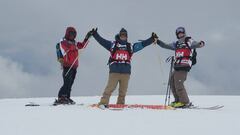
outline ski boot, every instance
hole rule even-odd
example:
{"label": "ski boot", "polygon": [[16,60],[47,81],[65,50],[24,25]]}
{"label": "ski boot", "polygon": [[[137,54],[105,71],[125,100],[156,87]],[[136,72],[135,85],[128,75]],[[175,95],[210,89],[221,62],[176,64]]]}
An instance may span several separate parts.
{"label": "ski boot", "polygon": [[55,106],[60,105],[62,104],[63,105],[69,104],[69,101],[67,97],[63,96],[61,97],[57,97],[59,98],[54,100],[56,101],[52,104]]}
{"label": "ski boot", "polygon": [[186,104],[185,105],[183,108],[191,108],[195,106],[191,103],[193,102],[190,102]]}
{"label": "ski boot", "polygon": [[173,107],[178,101],[175,101],[171,102],[171,104],[169,106]]}
{"label": "ski boot", "polygon": [[99,108],[103,110],[107,109],[108,108],[110,107],[106,104],[103,104],[99,103],[98,105],[98,109]]}
{"label": "ski boot", "polygon": [[188,108],[193,107],[193,104],[191,102],[186,104],[185,104],[181,102],[172,102],[170,106],[176,108]]}
{"label": "ski boot", "polygon": [[77,103],[74,101],[69,97],[68,99],[67,97],[68,103],[69,104],[73,105]]}

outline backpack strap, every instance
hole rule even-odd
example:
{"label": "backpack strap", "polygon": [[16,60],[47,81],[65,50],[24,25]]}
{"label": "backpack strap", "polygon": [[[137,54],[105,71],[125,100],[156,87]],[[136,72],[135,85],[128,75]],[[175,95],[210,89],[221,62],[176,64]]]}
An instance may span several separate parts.
{"label": "backpack strap", "polygon": [[192,52],[192,48],[191,50],[189,43],[188,45],[188,41],[192,38],[190,37],[186,37],[185,40],[186,45],[188,49]]}
{"label": "backpack strap", "polygon": [[133,52],[132,51],[131,43],[127,43],[127,50],[130,56],[132,56]]}
{"label": "backpack strap", "polygon": [[190,37],[186,37],[185,41],[187,46],[191,52],[192,54],[192,56],[190,56],[190,60],[192,61],[192,66],[196,64],[197,60],[196,59],[197,54],[196,49],[197,48],[193,49],[193,52],[188,43],[188,41],[192,38]]}
{"label": "backpack strap", "polygon": [[111,56],[109,58],[107,65],[108,65],[113,62],[113,59],[112,58],[115,53],[117,49],[117,46],[118,42],[116,41],[111,42],[113,43],[112,48],[111,46],[110,52]]}

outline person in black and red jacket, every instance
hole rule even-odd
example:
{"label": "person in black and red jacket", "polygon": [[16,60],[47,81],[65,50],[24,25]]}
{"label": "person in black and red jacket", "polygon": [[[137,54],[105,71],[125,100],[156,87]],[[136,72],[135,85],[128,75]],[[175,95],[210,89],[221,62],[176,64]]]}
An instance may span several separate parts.
{"label": "person in black and red jacket", "polygon": [[63,71],[62,77],[63,75],[63,85],[60,89],[58,95],[58,99],[55,100],[54,105],[61,104],[75,104],[75,102],[70,98],[71,94],[71,89],[74,82],[77,71],[78,65],[79,65],[78,58],[78,51],[79,49],[83,49],[86,47],[88,40],[89,39],[91,35],[88,33],[85,38],[83,42],[77,42],[75,39],[77,35],[77,32],[75,28],[73,27],[67,27],[65,35],[61,42],[60,42],[56,45],[58,61],[61,63]]}
{"label": "person in black and red jacket", "polygon": [[184,83],[186,81],[188,72],[191,70],[192,65],[196,64],[196,48],[201,48],[205,46],[205,42],[203,41],[198,42],[194,40],[190,37],[186,35],[186,32],[184,27],[178,27],[175,32],[177,39],[178,40],[172,43],[168,44],[167,44],[160,40],[157,41],[157,43],[160,47],[171,50],[175,51],[175,57],[174,70],[172,74],[171,75],[170,81],[170,85],[175,101],[171,103],[171,106],[177,108],[186,108],[192,106],[193,106],[189,99],[187,92],[185,88]]}

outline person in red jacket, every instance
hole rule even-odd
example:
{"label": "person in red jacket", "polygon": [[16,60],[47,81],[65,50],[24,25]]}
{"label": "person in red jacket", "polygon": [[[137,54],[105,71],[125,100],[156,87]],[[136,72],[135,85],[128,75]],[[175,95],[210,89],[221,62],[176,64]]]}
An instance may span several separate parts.
{"label": "person in red jacket", "polygon": [[71,89],[74,82],[77,71],[78,65],[79,65],[78,58],[78,51],[79,49],[83,49],[86,47],[89,37],[90,39],[90,34],[88,33],[85,38],[83,42],[77,42],[75,39],[77,35],[77,32],[75,28],[73,27],[67,27],[65,35],[61,42],[58,43],[56,47],[57,51],[58,61],[61,63],[63,71],[62,77],[63,75],[63,85],[60,89],[58,95],[58,99],[55,100],[54,105],[63,104],[75,104],[75,102],[70,98],[71,94]]}

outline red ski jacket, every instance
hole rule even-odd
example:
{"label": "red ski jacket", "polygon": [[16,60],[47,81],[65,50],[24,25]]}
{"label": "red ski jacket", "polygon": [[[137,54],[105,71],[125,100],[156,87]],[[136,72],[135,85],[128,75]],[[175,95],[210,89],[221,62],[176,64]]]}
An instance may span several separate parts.
{"label": "red ski jacket", "polygon": [[81,49],[85,48],[87,44],[87,41],[79,42],[72,42],[65,39],[59,43],[60,46],[60,50],[63,58],[63,66],[66,67],[71,67],[72,63],[73,64],[72,68],[77,68],[79,64],[78,59],[78,50]]}

